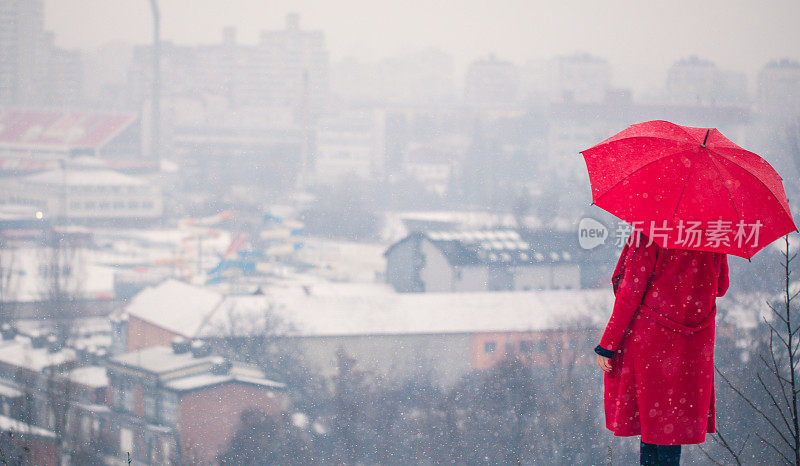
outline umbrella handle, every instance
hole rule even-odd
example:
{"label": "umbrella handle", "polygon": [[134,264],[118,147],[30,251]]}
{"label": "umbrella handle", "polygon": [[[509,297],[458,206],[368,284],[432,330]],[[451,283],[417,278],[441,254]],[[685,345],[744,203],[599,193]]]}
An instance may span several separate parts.
{"label": "umbrella handle", "polygon": [[708,129],[704,140],[702,144],[702,147],[706,147],[706,143],[710,132],[710,129]]}

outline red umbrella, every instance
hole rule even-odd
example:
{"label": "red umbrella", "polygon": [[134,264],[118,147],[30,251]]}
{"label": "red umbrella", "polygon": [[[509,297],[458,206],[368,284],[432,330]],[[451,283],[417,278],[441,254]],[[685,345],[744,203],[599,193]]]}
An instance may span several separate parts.
{"label": "red umbrella", "polygon": [[627,222],[664,248],[704,250],[732,254],[749,259],[758,251],[776,239],[797,229],[791,215],[781,178],[768,162],[757,155],[741,148],[722,135],[717,129],[681,126],[665,121],[652,121],[634,125],[582,153],[586,162],[591,184],[593,203]]}

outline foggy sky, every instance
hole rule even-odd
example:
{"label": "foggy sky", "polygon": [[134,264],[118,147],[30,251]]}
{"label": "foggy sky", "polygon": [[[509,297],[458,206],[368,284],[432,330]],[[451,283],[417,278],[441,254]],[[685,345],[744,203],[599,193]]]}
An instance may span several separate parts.
{"label": "foggy sky", "polygon": [[[556,55],[584,51],[607,58],[614,68],[614,84],[641,90],[663,85],[666,70],[673,61],[694,54],[713,60],[720,68],[746,72],[752,83],[758,70],[769,60],[784,57],[800,59],[800,0],[704,0],[643,1],[639,0],[560,0],[547,2],[530,0],[415,0],[393,1],[371,0],[161,0],[162,37],[180,44],[219,43],[223,26],[237,26],[240,43],[255,43],[261,29],[283,29],[285,13],[299,12],[301,29],[323,30],[332,61],[347,56],[372,59],[435,47],[453,55],[459,72],[472,60],[492,53],[520,64],[529,59],[545,59]],[[45,0],[45,27],[55,33],[57,46],[92,49],[110,41],[141,43],[150,41],[151,19],[148,0]]]}

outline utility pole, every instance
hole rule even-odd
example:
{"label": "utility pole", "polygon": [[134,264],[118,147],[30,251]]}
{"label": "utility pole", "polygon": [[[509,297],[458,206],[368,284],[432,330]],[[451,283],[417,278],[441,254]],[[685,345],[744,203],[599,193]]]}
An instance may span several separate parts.
{"label": "utility pole", "polygon": [[150,0],[150,4],[153,18],[153,60],[152,64],[153,70],[151,105],[151,126],[150,157],[156,158],[160,158],[160,88],[161,84],[160,69],[160,57],[161,53],[160,44],[160,15],[157,0]]}
{"label": "utility pole", "polygon": [[310,115],[309,102],[310,98],[309,93],[309,71],[304,69],[302,79],[301,125],[302,124],[301,133],[301,165],[298,177],[297,187],[299,192],[304,192],[308,181],[308,165],[310,161]]}

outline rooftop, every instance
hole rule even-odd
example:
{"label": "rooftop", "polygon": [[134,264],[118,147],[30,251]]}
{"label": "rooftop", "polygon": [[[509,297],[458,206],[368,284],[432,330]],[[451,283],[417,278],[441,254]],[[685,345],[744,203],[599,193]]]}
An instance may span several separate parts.
{"label": "rooftop", "polygon": [[64,150],[84,148],[95,149],[100,148],[131,124],[136,119],[134,114],[119,114],[84,112],[51,111],[0,110],[0,147],[38,148]]}
{"label": "rooftop", "polygon": [[201,370],[208,368],[221,358],[214,356],[194,357],[191,352],[176,354],[170,347],[162,346],[155,346],[123,354],[110,359],[111,366],[118,365],[146,372],[160,376],[166,375],[172,372],[185,370],[194,368]]}
{"label": "rooftop", "polygon": [[41,348],[34,348],[29,341],[21,341],[17,339],[14,344],[9,344],[0,346],[0,363],[11,367],[28,369],[33,372],[40,372],[49,367],[59,366],[76,361],[76,356],[74,351],[68,348],[55,351],[50,351],[47,347]]}
{"label": "rooftop", "polygon": [[23,422],[6,416],[0,415],[0,431],[26,435],[31,435],[49,438],[54,438],[57,436],[52,431]]}
{"label": "rooftop", "polygon": [[101,366],[87,366],[83,367],[77,368],[69,372],[68,378],[72,383],[92,388],[100,388],[108,386],[108,380],[106,368]]}
{"label": "rooftop", "polygon": [[[520,331],[553,329],[566,325],[596,326],[604,323],[613,300],[610,290],[554,290],[522,292],[435,293],[415,294],[396,293],[388,284],[335,283],[310,279],[274,283],[264,289],[264,296],[223,296],[195,286],[165,282],[146,291],[149,297],[147,301],[136,299],[125,309],[130,315],[189,338],[260,333],[272,327],[271,331],[298,336],[333,336],[356,335],[469,333],[503,331]],[[179,308],[170,312],[169,302]],[[149,303],[166,303],[158,306]]]}

